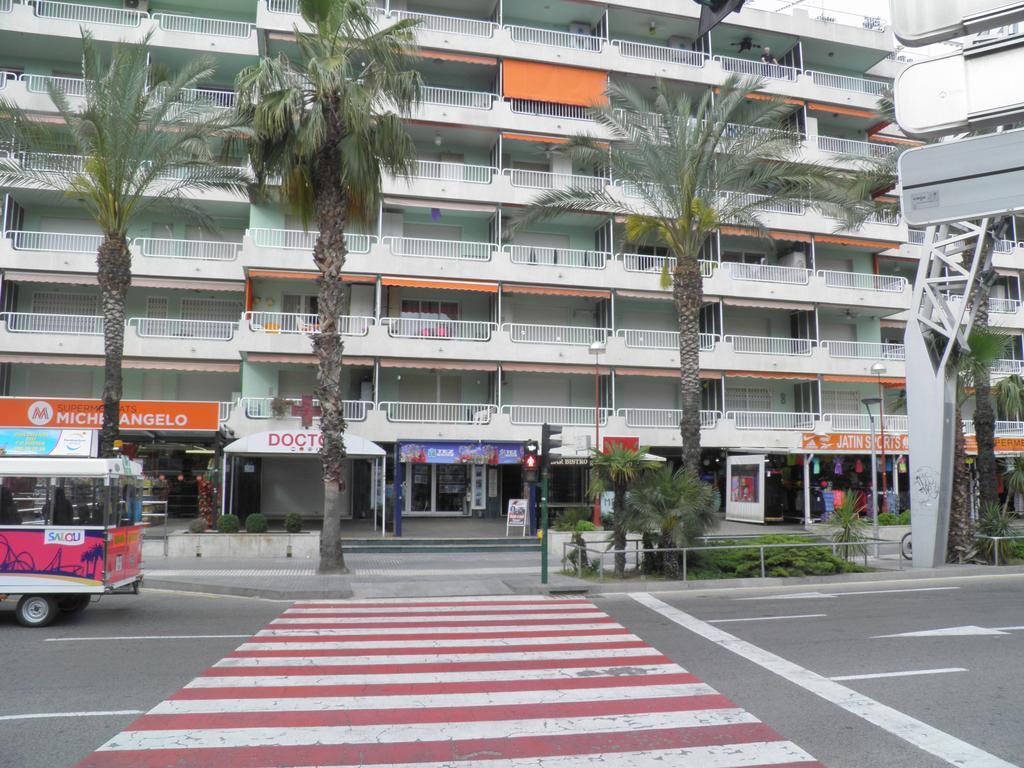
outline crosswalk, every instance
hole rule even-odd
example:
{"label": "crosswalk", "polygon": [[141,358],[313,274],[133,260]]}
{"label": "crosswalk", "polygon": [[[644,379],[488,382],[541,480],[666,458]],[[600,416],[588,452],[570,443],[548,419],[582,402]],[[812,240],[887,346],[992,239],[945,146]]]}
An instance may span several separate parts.
{"label": "crosswalk", "polygon": [[810,755],[631,633],[586,599],[537,596],[297,602],[239,648],[92,753],[77,768],[201,768],[302,768],[310,766],[389,766],[396,768],[723,768],[821,766]]}

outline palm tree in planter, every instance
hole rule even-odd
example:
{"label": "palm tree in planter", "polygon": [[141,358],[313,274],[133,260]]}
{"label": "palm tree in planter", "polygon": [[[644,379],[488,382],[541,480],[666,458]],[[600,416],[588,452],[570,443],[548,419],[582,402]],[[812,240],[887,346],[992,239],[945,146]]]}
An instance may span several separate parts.
{"label": "palm tree in planter", "polygon": [[602,211],[623,217],[627,240],[663,247],[669,252],[662,275],[663,288],[672,288],[679,332],[682,465],[696,473],[700,465],[701,382],[699,376],[699,316],[703,301],[700,255],[709,237],[723,224],[741,226],[756,234],[765,234],[762,212],[783,206],[800,208],[808,197],[837,205],[842,196],[830,184],[825,166],[797,162],[801,134],[787,129],[784,103],[759,93],[761,81],[732,75],[713,96],[709,90],[697,102],[660,80],[653,99],[630,87],[613,83],[608,89],[608,104],[594,107],[594,118],[611,138],[610,144],[589,136],[574,137],[565,150],[584,167],[607,168],[620,187],[595,189],[576,185],[541,193],[521,220],[521,224],[567,213]]}
{"label": "palm tree in planter", "polygon": [[280,176],[282,198],[300,214],[305,224],[316,221],[320,232],[313,249],[313,261],[320,274],[318,281],[319,327],[312,341],[318,364],[316,393],[321,409],[324,510],[319,569],[321,573],[345,572],[340,535],[342,466],[345,458],[342,376],[343,344],[338,322],[348,313],[348,298],[341,278],[347,255],[345,231],[350,220],[370,221],[377,213],[383,172],[408,176],[414,166],[416,151],[401,119],[419,99],[420,79],[408,62],[413,49],[413,20],[403,20],[380,31],[368,0],[299,0],[299,10],[310,31],[294,30],[299,54],[294,61],[283,55],[267,58],[241,72],[236,81],[239,111],[252,127],[251,157],[260,179]]}
{"label": "palm tree in planter", "polygon": [[1002,419],[1009,421],[1024,421],[1024,379],[1018,374],[1012,374],[998,381],[993,387],[997,410]]}
{"label": "palm tree in planter", "polygon": [[613,444],[604,451],[593,450],[592,477],[589,492],[592,497],[596,499],[606,492],[611,491],[614,497],[613,504],[613,526],[612,547],[614,551],[614,568],[616,576],[621,578],[624,574],[626,561],[625,550],[627,535],[635,521],[631,519],[626,503],[627,494],[634,483],[656,466],[656,462],[649,459],[645,448],[632,449],[619,444]]}
{"label": "palm tree in planter", "polygon": [[107,56],[85,31],[82,42],[83,102],[73,104],[62,90],[51,84],[48,91],[61,119],[57,122],[44,121],[0,98],[0,143],[17,151],[0,161],[0,185],[50,191],[81,204],[102,231],[97,250],[97,277],[101,294],[104,349],[103,419],[100,434],[100,456],[114,456],[119,430],[126,295],[131,282],[131,255],[128,236],[129,229],[152,209],[167,209],[207,225],[210,218],[186,196],[193,192],[219,188],[245,195],[247,179],[244,169],[221,164],[218,146],[229,146],[238,133],[232,114],[214,114],[191,94],[214,73],[211,57],[194,57],[176,75],[148,69],[148,36],[141,44],[117,43]]}

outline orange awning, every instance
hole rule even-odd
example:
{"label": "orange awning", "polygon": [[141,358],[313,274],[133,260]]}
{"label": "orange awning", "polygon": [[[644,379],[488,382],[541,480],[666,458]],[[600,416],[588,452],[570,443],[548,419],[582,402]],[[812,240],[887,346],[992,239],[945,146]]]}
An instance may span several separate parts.
{"label": "orange awning", "polygon": [[884,249],[886,250],[899,247],[900,243],[896,242],[882,241],[832,235],[815,235],[815,242],[828,243],[841,245],[874,249]]}
{"label": "orange awning", "polygon": [[784,302],[769,298],[762,299],[757,298],[722,297],[721,302],[728,306],[738,306],[771,309],[779,309],[791,311],[810,311],[814,309],[813,304],[793,302]]}
{"label": "orange awning", "polygon": [[[766,234],[772,239],[808,242],[812,242],[812,235],[805,233],[792,232],[788,231],[770,230]],[[754,230],[748,228],[733,226],[724,226],[720,227],[720,234],[750,237],[759,237],[758,233]]]}
{"label": "orange awning", "polygon": [[421,57],[437,60],[454,61],[466,63],[494,66],[498,65],[498,60],[493,57],[466,54],[430,49],[418,49],[415,54]]}
{"label": "orange awning", "polygon": [[546,364],[542,363],[502,363],[502,370],[506,372],[520,372],[543,373],[594,375],[596,371],[605,376],[610,372],[608,366]]}
{"label": "orange awning", "polygon": [[628,376],[660,377],[669,378],[679,378],[679,370],[674,368],[649,368],[627,367],[615,367],[615,375]]}
{"label": "orange awning", "polygon": [[453,361],[445,359],[438,360],[416,359],[382,358],[380,364],[382,368],[430,369],[447,370],[482,371],[492,372],[497,370],[497,364],[493,362],[479,361]]}
{"label": "orange awning", "polygon": [[498,284],[492,283],[461,281],[449,281],[429,279],[403,278],[386,277],[381,280],[382,285],[386,286],[439,289],[444,290],[467,291],[494,293],[498,293]]}
{"label": "orange awning", "polygon": [[901,386],[905,386],[905,379],[898,377],[878,377],[867,375],[824,375],[823,380],[827,382],[860,383],[881,383],[882,385]]}
{"label": "orange awning", "polygon": [[501,135],[504,140],[523,141],[536,143],[553,144],[568,144],[569,140],[565,138],[538,135],[503,132]]}
{"label": "orange awning", "polygon": [[817,376],[813,374],[785,373],[781,372],[730,371],[726,371],[724,375],[728,377],[756,378],[763,379],[776,379],[806,381],[813,381],[817,380]]}
{"label": "orange awning", "polygon": [[237,373],[240,369],[240,363],[224,362],[160,360],[137,359],[127,358],[123,362],[123,368],[128,369],[213,372],[228,373]]}
{"label": "orange awning", "polygon": [[577,289],[543,285],[531,285],[503,284],[501,290],[505,293],[540,295],[569,296],[573,297],[603,299],[610,298],[611,290]]}
{"label": "orange awning", "polygon": [[713,371],[701,370],[699,373],[699,378],[703,380],[721,380],[723,377],[723,373],[719,371]]}
{"label": "orange awning", "polygon": [[[248,273],[249,278],[282,279],[309,280],[315,280],[320,276],[320,272],[283,271],[277,270],[271,270],[251,269]],[[357,283],[375,283],[376,277],[372,275],[363,275],[346,273],[341,276],[342,282]]]}
{"label": "orange awning", "polygon": [[[316,363],[316,355],[261,353],[247,353],[247,362],[282,364],[288,364],[311,365]],[[342,364],[352,366],[372,366],[374,362],[373,358],[367,357],[352,357],[345,355]]]}
{"label": "orange awning", "polygon": [[[754,92],[746,95],[747,100],[778,101],[790,105],[803,106],[804,101],[800,99],[789,97],[783,97],[762,93]],[[715,95],[720,94],[721,90],[718,86],[713,89]]]}
{"label": "orange awning", "polygon": [[607,71],[511,59],[505,59],[503,63],[503,96],[508,97],[562,104],[586,106],[603,105],[608,102],[604,92],[607,86],[608,75]]}
{"label": "orange awning", "polygon": [[923,142],[913,140],[904,138],[892,137],[880,134],[875,134],[871,137],[873,141],[901,145],[905,145],[914,147],[919,146],[923,146]]}
{"label": "orange awning", "polygon": [[878,114],[871,111],[857,109],[849,107],[808,102],[806,107],[810,110],[829,112],[835,114],[839,114],[873,120],[877,119]]}
{"label": "orange awning", "polygon": [[[662,300],[673,300],[673,296],[670,290],[658,291],[644,291],[638,290],[616,289],[615,293],[618,297],[625,298]],[[705,303],[714,304],[718,303],[717,297],[713,297],[706,300]]]}
{"label": "orange awning", "polygon": [[104,363],[103,357],[96,357],[65,355],[5,354],[0,354],[0,363],[9,363],[39,365],[68,365],[102,367]]}

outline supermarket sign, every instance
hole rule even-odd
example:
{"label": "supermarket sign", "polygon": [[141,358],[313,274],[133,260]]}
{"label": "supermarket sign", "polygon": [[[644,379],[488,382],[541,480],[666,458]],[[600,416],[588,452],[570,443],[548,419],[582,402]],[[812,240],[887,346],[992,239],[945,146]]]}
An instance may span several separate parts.
{"label": "supermarket sign", "polygon": [[[100,429],[102,425],[102,400],[57,398],[38,399],[34,398],[0,398],[0,427],[27,427],[65,429]],[[120,404],[120,428],[125,431],[140,430],[175,431],[216,431],[218,427],[219,404],[215,402],[138,401],[122,400]]]}

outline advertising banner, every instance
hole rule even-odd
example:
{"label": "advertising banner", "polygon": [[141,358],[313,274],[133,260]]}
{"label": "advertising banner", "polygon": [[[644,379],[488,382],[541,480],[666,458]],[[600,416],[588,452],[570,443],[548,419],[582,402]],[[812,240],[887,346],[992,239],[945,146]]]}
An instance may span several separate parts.
{"label": "advertising banner", "polygon": [[[0,398],[0,426],[19,427],[86,429],[99,429],[102,425],[102,401],[90,399],[46,398]],[[122,400],[120,407],[120,426],[122,430],[189,431],[217,431],[219,423],[219,406],[218,402]]]}
{"label": "advertising banner", "polygon": [[46,592],[69,587],[102,587],[106,531],[60,526],[35,528],[21,527],[0,527],[0,592],[19,593],[34,591]]}
{"label": "advertising banner", "polygon": [[109,575],[108,579],[111,584],[116,584],[138,575],[141,568],[141,554],[143,525],[135,525],[111,530],[106,556],[106,567]]}
{"label": "advertising banner", "polygon": [[521,464],[524,456],[524,447],[522,443],[475,443],[453,442],[418,442],[400,444],[399,457],[402,462],[425,464],[473,464],[504,465]]}
{"label": "advertising banner", "polygon": [[0,428],[0,456],[42,456],[88,458],[96,456],[96,430],[24,429]]}
{"label": "advertising banner", "polygon": [[[872,449],[871,442],[871,435],[867,433],[833,433],[822,435],[811,433],[802,433],[802,448],[825,452],[838,452],[845,451],[861,453],[870,453]],[[907,434],[895,434],[885,433],[884,448],[886,452],[897,453],[909,453],[909,442]],[[874,439],[876,452],[882,450],[882,436],[876,433]]]}
{"label": "advertising banner", "polygon": [[525,536],[528,525],[527,519],[528,511],[528,503],[526,499],[511,499],[508,501],[506,525],[506,536],[508,536],[510,529],[514,527],[522,527],[522,536]]}

